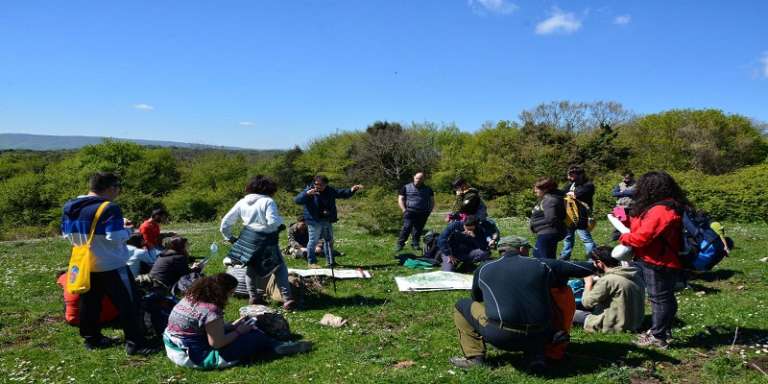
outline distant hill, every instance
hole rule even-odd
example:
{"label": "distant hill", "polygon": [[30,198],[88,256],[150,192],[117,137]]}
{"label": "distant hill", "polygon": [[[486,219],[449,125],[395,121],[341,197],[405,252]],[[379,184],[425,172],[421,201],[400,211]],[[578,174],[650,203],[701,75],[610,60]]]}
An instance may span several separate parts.
{"label": "distant hill", "polygon": [[[55,150],[78,149],[87,145],[92,145],[101,143],[106,137],[40,135],[30,134],[0,133],[0,150],[29,150],[44,151]],[[133,142],[139,145],[161,147],[171,147],[189,149],[215,149],[235,151],[262,151],[253,149],[221,146],[216,146],[201,144],[165,141],[142,140],[138,139],[108,138],[113,140]],[[263,150],[270,153],[273,150]]]}

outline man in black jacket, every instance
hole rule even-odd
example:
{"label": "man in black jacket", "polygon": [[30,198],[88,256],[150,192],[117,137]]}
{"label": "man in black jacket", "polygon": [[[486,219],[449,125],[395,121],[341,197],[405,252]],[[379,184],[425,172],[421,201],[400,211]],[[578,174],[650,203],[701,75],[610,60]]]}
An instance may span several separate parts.
{"label": "man in black jacket", "polygon": [[[593,199],[595,191],[595,187],[593,183],[587,179],[585,171],[581,166],[575,165],[569,167],[567,175],[569,182],[563,190],[567,196],[569,196],[584,203],[589,207],[590,213],[593,208]],[[574,228],[569,228],[563,241],[563,248],[559,258],[562,260],[570,260],[575,241],[575,235],[578,235],[584,244],[586,255],[590,255],[596,246],[590,232],[587,228],[587,220],[579,220],[578,225]]]}
{"label": "man in black jacket", "polygon": [[524,237],[506,236],[499,241],[498,248],[503,255],[500,259],[484,264],[474,272],[471,298],[459,300],[455,305],[454,322],[458,330],[463,357],[451,357],[450,362],[457,367],[466,368],[485,364],[486,342],[502,350],[522,350],[531,370],[540,372],[545,368],[544,351],[546,344],[553,340],[554,331],[552,326],[553,304],[549,288],[564,284],[568,277],[588,276],[594,273],[594,267],[589,263],[575,263],[527,257],[531,245]]}
{"label": "man in black jacket", "polygon": [[451,222],[443,231],[438,238],[437,242],[440,252],[441,269],[448,272],[455,271],[461,263],[469,265],[487,260],[490,256],[490,247],[493,241],[491,237],[487,236],[483,227],[474,216],[468,216],[463,222],[459,221]]}
{"label": "man in black jacket", "polygon": [[419,172],[414,175],[413,182],[408,184],[401,188],[398,194],[398,204],[403,214],[403,226],[394,252],[400,252],[403,248],[408,237],[412,232],[412,240],[411,245],[414,250],[421,250],[420,243],[421,236],[425,225],[435,205],[434,191],[423,183],[425,176],[423,172]]}

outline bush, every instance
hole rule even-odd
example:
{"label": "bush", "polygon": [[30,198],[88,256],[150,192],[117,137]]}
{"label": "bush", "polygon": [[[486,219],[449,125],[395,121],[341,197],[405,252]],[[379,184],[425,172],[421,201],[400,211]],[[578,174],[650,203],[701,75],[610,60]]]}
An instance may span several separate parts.
{"label": "bush", "polygon": [[217,218],[217,206],[220,202],[214,192],[207,191],[182,189],[174,192],[167,196],[163,201],[169,212],[171,219],[177,221],[210,221]]}
{"label": "bush", "polygon": [[364,192],[365,194],[357,211],[359,213],[357,223],[363,229],[368,233],[372,235],[380,235],[386,233],[396,233],[401,229],[402,223],[402,214],[396,202],[398,197],[393,193],[388,193],[383,189],[379,187],[374,187]]}
{"label": "bush", "polygon": [[522,191],[520,192],[502,196],[494,200],[490,205],[496,208],[491,212],[493,217],[530,217],[531,211],[536,203],[537,201],[533,192],[527,191]]}

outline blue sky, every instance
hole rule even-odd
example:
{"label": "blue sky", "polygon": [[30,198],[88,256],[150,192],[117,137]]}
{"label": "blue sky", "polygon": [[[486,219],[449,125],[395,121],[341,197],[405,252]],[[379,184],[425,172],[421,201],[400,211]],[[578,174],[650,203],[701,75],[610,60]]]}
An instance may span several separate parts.
{"label": "blue sky", "polygon": [[474,131],[487,121],[516,118],[521,110],[552,100],[591,101],[612,99],[641,114],[676,108],[716,108],[768,121],[768,1],[560,1],[463,0],[297,1],[22,1],[0,1],[0,132],[102,136],[168,140],[259,148],[286,148],[338,130],[360,129],[376,120],[455,123],[463,130]]}

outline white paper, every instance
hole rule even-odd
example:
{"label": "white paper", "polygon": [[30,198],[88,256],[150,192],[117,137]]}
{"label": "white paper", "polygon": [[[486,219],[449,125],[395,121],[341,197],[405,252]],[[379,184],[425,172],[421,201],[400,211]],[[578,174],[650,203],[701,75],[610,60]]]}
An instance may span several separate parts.
{"label": "white paper", "polygon": [[[372,276],[369,271],[358,269],[333,269],[333,276],[338,279],[370,279]],[[314,269],[297,269],[289,268],[288,273],[294,273],[302,277],[321,276],[332,276],[331,270],[330,268]]]}
{"label": "white paper", "polygon": [[465,274],[450,272],[438,271],[405,276],[399,276],[395,278],[399,291],[430,291],[453,290],[471,290],[473,276]]}
{"label": "white paper", "polygon": [[630,231],[630,229],[625,226],[619,219],[612,214],[608,214],[607,217],[609,221],[614,227],[618,231],[623,234],[631,232]]}

